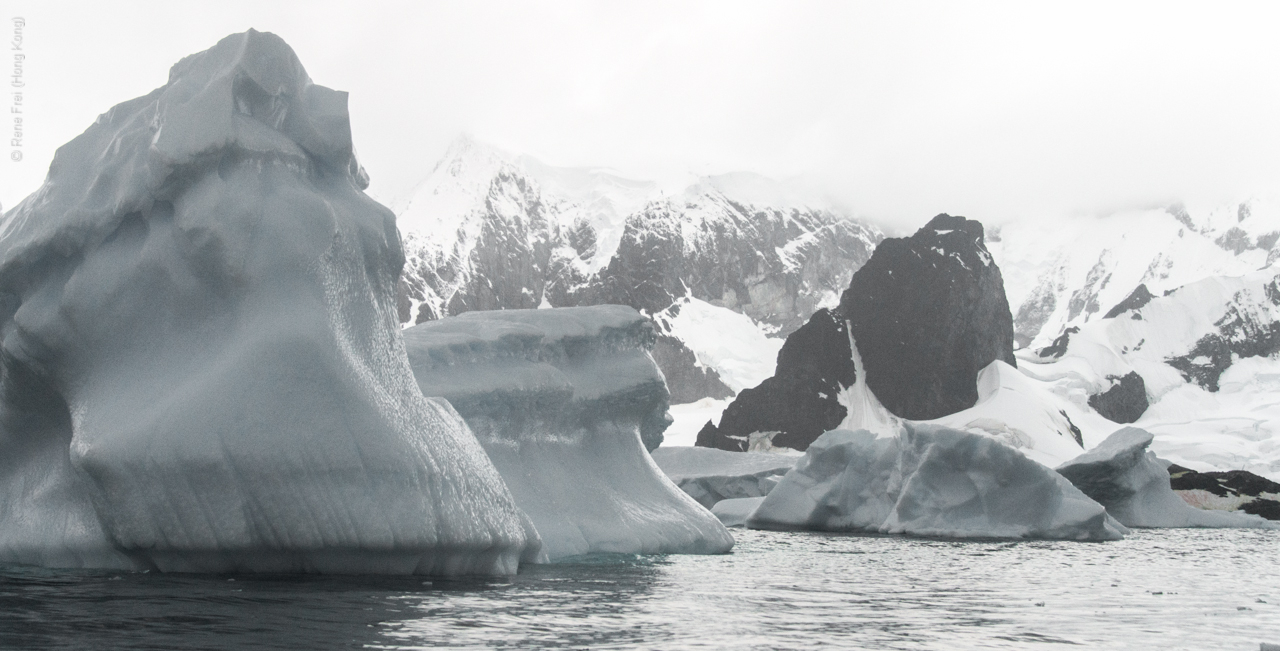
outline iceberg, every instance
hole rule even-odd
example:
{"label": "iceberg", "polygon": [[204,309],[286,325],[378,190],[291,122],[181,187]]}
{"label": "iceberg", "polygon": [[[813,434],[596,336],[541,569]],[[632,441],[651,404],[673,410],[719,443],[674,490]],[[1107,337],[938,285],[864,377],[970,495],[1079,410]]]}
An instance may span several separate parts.
{"label": "iceberg", "polygon": [[735,452],[703,447],[660,447],[652,452],[653,459],[665,474],[681,489],[710,510],[721,500],[764,497],[773,489],[785,474],[793,468],[801,456],[772,453],[748,452]]}
{"label": "iceberg", "polygon": [[906,422],[894,436],[879,436],[868,431],[831,430],[817,439],[792,471],[787,474],[747,519],[747,528],[788,530],[793,529],[904,534],[953,538],[1032,538],[1095,541],[1121,539],[1127,529],[1060,475],[993,437],[939,426]]}
{"label": "iceberg", "polygon": [[727,527],[744,527],[751,515],[759,506],[764,501],[765,497],[747,497],[726,499],[716,503],[711,512]]}
{"label": "iceberg", "polygon": [[403,331],[410,363],[423,395],[445,397],[466,420],[521,507],[532,519],[552,560],[594,552],[635,553],[720,553],[730,550],[734,540],[715,517],[665,477],[645,448],[657,448],[669,423],[667,386],[649,352],[657,336],[651,321],[628,306],[606,305],[587,307],[471,312],[418,325]]}
{"label": "iceberg", "polygon": [[524,562],[541,559],[539,536],[462,418],[446,401],[422,397],[409,365],[397,319],[395,288],[404,258],[393,214],[364,194],[368,179],[354,157],[345,94],[312,83],[293,51],[278,36],[249,30],[175,64],[164,87],[117,105],[57,152],[44,185],[0,221],[0,370],[0,562],[192,572],[299,572],[510,575]]}
{"label": "iceberg", "polygon": [[1125,427],[1112,434],[1097,447],[1058,467],[1057,471],[1088,496],[1102,504],[1112,516],[1128,527],[1213,527],[1280,528],[1274,524],[1257,515],[1224,511],[1198,509],[1186,503],[1170,486],[1170,477],[1166,468],[1148,448],[1154,439],[1152,434],[1136,427]]}

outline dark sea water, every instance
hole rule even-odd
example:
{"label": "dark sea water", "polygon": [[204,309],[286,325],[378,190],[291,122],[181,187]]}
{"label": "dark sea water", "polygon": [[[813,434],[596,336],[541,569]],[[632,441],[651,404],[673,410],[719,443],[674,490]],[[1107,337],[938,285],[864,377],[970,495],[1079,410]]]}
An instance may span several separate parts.
{"label": "dark sea water", "polygon": [[510,580],[424,582],[422,578],[205,576],[47,570],[0,566],[0,649],[423,649],[428,648],[879,649],[1075,648],[1090,649],[1258,649],[1261,642],[1280,643],[1280,532],[1240,530],[1138,530],[1124,541],[1105,543],[1025,542],[954,542],[895,537],[737,531],[735,552],[720,556],[600,556],[529,568]]}

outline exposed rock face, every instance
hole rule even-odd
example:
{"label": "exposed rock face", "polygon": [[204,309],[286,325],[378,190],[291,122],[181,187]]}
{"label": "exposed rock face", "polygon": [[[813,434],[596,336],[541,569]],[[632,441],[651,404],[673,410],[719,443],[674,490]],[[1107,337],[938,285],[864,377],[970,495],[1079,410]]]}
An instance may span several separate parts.
{"label": "exposed rock face", "polygon": [[997,359],[1016,367],[1013,351],[1013,324],[999,269],[985,248],[982,225],[977,221],[940,214],[909,238],[884,240],[867,263],[856,272],[837,309],[841,317],[848,320],[864,364],[869,387],[885,407],[898,416],[919,420],[936,418],[971,407],[977,400],[976,378],[979,371]]}
{"label": "exposed rock face", "polygon": [[1004,297],[1002,275],[985,248],[981,223],[940,214],[909,238],[885,240],[854,275],[836,310],[816,312],[805,326],[790,335],[780,354],[775,375],[754,389],[744,390],[725,412],[718,427],[709,423],[699,434],[697,445],[733,450],[750,449],[753,435],[771,437],[770,444],[804,450],[820,433],[835,428],[849,415],[839,393],[857,381],[850,340],[855,341],[864,367],[867,385],[884,406],[897,416],[923,420],[944,416],[973,406],[978,397],[976,381],[979,371],[997,359],[1014,366],[1012,318]]}
{"label": "exposed rock face", "polygon": [[824,432],[839,426],[849,412],[837,399],[840,389],[854,384],[855,376],[847,325],[829,310],[821,309],[803,326],[789,336],[780,353],[775,375],[754,388],[743,390],[725,410],[718,427],[709,422],[698,434],[696,445],[734,451],[746,451],[752,448],[752,434],[763,433],[766,445],[787,447],[802,450]]}
{"label": "exposed rock face", "polygon": [[1139,284],[1131,294],[1106,313],[1103,318],[1114,318],[1127,311],[1139,309],[1149,303],[1154,297],[1147,288],[1145,284]]}
{"label": "exposed rock face", "polygon": [[633,553],[714,553],[727,551],[734,542],[718,521],[659,472],[645,451],[657,448],[670,421],[665,383],[648,352],[656,338],[650,321],[629,307],[612,305],[535,310],[476,311],[425,323],[403,331],[409,360],[422,395],[446,397],[474,432],[519,505],[532,518],[551,559],[594,552]]}
{"label": "exposed rock face", "polygon": [[1269,520],[1280,520],[1280,484],[1244,470],[1199,472],[1172,464],[1168,469],[1172,489],[1194,499],[1193,491],[1202,491],[1222,499],[1223,503],[1238,502],[1233,506],[1242,512],[1261,516]]}
{"label": "exposed rock face", "polygon": [[1073,326],[1065,329],[1050,345],[1037,351],[1037,355],[1043,358],[1060,358],[1067,352],[1070,342],[1070,336],[1080,332],[1080,327]]}
{"label": "exposed rock face", "polygon": [[1169,358],[1165,361],[1179,371],[1188,382],[1193,382],[1210,391],[1218,391],[1220,375],[1237,359],[1251,357],[1266,357],[1280,352],[1280,297],[1280,274],[1261,287],[1265,298],[1257,296],[1257,292],[1242,290],[1232,297],[1223,314],[1214,324],[1218,330],[1202,336],[1190,351],[1183,355]]}
{"label": "exposed rock face", "polygon": [[1109,380],[1115,383],[1104,392],[1089,396],[1088,404],[1104,417],[1118,423],[1134,423],[1145,411],[1149,405],[1144,379],[1135,371],[1120,377],[1108,376]]}
{"label": "exposed rock face", "polygon": [[721,379],[714,369],[709,368],[699,363],[694,353],[677,338],[664,334],[659,334],[651,354],[658,366],[662,370],[671,394],[671,403],[678,404],[694,402],[705,397],[720,399],[731,397],[735,394]]}
{"label": "exposed rock face", "polygon": [[[717,177],[706,179],[674,197],[660,195],[655,186],[595,171],[549,167],[528,159],[518,159],[465,139],[455,145],[399,217],[409,261],[401,284],[403,320],[416,323],[473,310],[622,304],[653,316],[685,295],[740,312],[784,336],[797,328],[821,305],[833,305],[854,270],[867,259],[882,235],[875,229],[822,208],[736,194]],[[714,369],[698,364],[695,355],[676,338],[670,338],[655,355],[678,401],[730,394]]]}
{"label": "exposed rock face", "polygon": [[[1015,328],[1018,346],[1043,348],[1064,330],[1133,310],[1143,294],[1158,295],[1210,276],[1237,276],[1258,270],[1280,258],[1276,226],[1280,223],[1280,206],[1272,201],[1253,199],[1223,205],[1207,212],[1188,212],[1184,206],[1060,220],[1030,220],[1003,225],[1001,242],[990,247],[1006,276],[1008,299],[1015,314]],[[1140,284],[1146,290],[1135,293]]]}

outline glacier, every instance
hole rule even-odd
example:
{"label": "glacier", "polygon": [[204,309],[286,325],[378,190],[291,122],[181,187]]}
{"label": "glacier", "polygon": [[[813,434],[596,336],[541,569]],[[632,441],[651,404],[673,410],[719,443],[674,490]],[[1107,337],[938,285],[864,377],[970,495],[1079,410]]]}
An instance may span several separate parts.
{"label": "glacier", "polygon": [[1184,501],[1171,487],[1167,469],[1148,448],[1154,439],[1153,434],[1134,427],[1125,427],[1112,434],[1098,446],[1055,469],[1087,495],[1102,504],[1112,516],[1128,527],[1232,527],[1276,529],[1280,526],[1255,515],[1195,508]]}
{"label": "glacier", "polygon": [[550,560],[597,552],[628,553],[718,553],[730,550],[734,540],[714,516],[664,476],[646,449],[658,448],[669,422],[667,385],[648,351],[657,337],[651,321],[628,306],[606,305],[588,307],[470,312],[410,327],[403,332],[410,363],[423,395],[445,397],[469,424],[521,508],[533,519]]}
{"label": "glacier", "polygon": [[896,434],[882,437],[868,431],[831,430],[814,441],[794,469],[786,475],[746,520],[747,528],[816,530],[902,534],[954,538],[1033,538],[1096,541],[1121,539],[1128,530],[1096,503],[1059,474],[992,437],[935,425],[906,422]]}
{"label": "glacier", "polygon": [[544,559],[538,534],[465,422],[445,400],[423,398],[407,360],[396,308],[396,281],[405,260],[392,213],[363,194],[369,180],[354,156],[346,94],[314,84],[289,46],[276,35],[249,30],[177,62],[162,88],[111,108],[82,134],[58,150],[42,187],[5,215],[0,227],[0,371],[0,561],[52,566],[125,568],[193,572],[299,572],[510,575],[523,563]]}

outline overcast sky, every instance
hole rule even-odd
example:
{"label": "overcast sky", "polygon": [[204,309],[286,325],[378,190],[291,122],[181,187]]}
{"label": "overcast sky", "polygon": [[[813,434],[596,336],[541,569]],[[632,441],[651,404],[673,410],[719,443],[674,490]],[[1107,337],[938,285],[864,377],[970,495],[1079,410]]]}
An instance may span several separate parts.
{"label": "overcast sky", "polygon": [[22,161],[0,160],[0,200],[7,209],[39,185],[55,150],[111,106],[162,85],[173,62],[248,27],[277,33],[293,46],[315,82],[348,92],[356,147],[374,182],[369,192],[387,202],[416,186],[460,132],[557,165],[607,166],[639,179],[746,170],[782,178],[802,175],[816,180],[859,214],[909,228],[942,211],[993,221],[1187,201],[1195,206],[1276,192],[1280,178],[1280,3],[1063,3],[635,2],[385,3],[363,2],[39,2],[0,0],[5,41],[11,41],[13,16],[24,17],[26,133]]}

